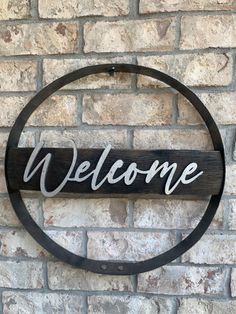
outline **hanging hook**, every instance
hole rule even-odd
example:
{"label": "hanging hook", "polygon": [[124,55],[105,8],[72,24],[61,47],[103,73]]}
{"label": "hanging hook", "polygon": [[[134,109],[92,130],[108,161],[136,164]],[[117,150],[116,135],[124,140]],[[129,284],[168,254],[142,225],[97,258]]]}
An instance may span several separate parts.
{"label": "hanging hook", "polygon": [[112,67],[108,70],[109,75],[113,77],[114,76],[115,68],[114,66]]}

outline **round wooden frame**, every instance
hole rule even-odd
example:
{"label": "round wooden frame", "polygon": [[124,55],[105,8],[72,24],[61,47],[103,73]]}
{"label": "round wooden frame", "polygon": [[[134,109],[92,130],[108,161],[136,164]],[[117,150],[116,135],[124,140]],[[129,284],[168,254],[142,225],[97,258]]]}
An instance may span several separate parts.
{"label": "round wooden frame", "polygon": [[[225,178],[225,167],[224,148],[219,130],[215,122],[209,112],[198,97],[187,87],[175,79],[162,72],[146,67],[129,64],[105,64],[86,67],[75,71],[61,77],[42,89],[39,93],[35,95],[21,112],[17,118],[12,128],[7,142],[5,162],[5,172],[7,187],[11,203],[19,219],[26,229],[36,241],[50,253],[62,261],[83,269],[97,273],[116,275],[130,275],[150,271],[173,261],[192,247],[203,235],[209,226],[216,212],[222,196]],[[212,139],[214,150],[219,151],[222,157],[222,164],[224,171],[220,193],[217,195],[212,195],[206,210],[200,221],[194,230],[183,240],[175,246],[167,251],[153,258],[144,261],[136,262],[121,262],[101,261],[85,258],[72,253],[55,242],[38,226],[29,213],[25,205],[19,190],[12,190],[9,184],[8,171],[7,172],[9,148],[17,148],[22,131],[31,115],[45,99],[64,86],[74,81],[93,74],[104,73],[113,74],[116,72],[121,72],[141,74],[162,81],[176,90],[188,99],[202,117],[207,127]]]}

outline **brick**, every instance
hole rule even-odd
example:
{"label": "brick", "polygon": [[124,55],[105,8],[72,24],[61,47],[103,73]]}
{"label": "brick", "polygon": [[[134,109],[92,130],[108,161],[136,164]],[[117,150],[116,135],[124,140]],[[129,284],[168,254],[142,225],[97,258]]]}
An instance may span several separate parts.
{"label": "brick", "polygon": [[[18,147],[31,147],[35,146],[35,132],[37,131],[23,131],[21,134]],[[8,132],[4,130],[5,131],[0,132],[0,160],[4,159],[6,146],[9,134]],[[10,117],[12,116],[11,112],[10,114],[9,112]],[[1,119],[1,121],[0,124],[2,121]]]}
{"label": "brick", "polygon": [[[4,197],[5,198],[0,198],[0,226],[14,227],[18,227],[22,225],[21,224],[14,211],[10,202],[8,198]],[[28,199],[24,198],[24,201],[29,212],[32,217],[36,222],[37,223],[39,223],[40,219],[39,208],[39,203],[38,199]]]}
{"label": "brick", "polygon": [[92,232],[88,232],[88,258],[103,260],[116,260],[139,261],[154,257],[163,252],[173,247],[175,243],[174,237],[168,232],[164,233],[140,232],[94,232],[90,231]]}
{"label": "brick", "polygon": [[205,295],[214,295],[223,296],[225,286],[226,282],[226,270],[222,270],[221,268],[211,267],[204,267],[172,266],[165,266],[150,272],[140,274],[138,277],[138,292],[158,293],[162,294],[173,295],[192,295],[196,294]]}
{"label": "brick", "polygon": [[121,199],[66,199],[55,198],[51,199],[46,199],[43,204],[44,218],[44,222],[45,226],[72,227],[123,227],[127,226],[127,207],[128,205],[127,200]]}
{"label": "brick", "polygon": [[201,0],[197,0],[193,1],[189,0],[185,1],[174,1],[164,0],[160,1],[152,0],[140,0],[139,12],[142,14],[154,13],[159,12],[166,12],[185,11],[214,10],[212,11],[223,10],[235,10],[236,8],[236,4],[234,0],[225,0],[221,1],[217,0],[207,0],[209,1]]}
{"label": "brick", "polygon": [[84,252],[83,247],[84,246],[83,241],[83,233],[79,231],[67,231],[47,230],[46,232],[48,236],[58,244],[73,253],[77,255],[79,255],[84,256]]}
{"label": "brick", "polygon": [[[159,56],[150,56],[138,57],[138,64],[156,69],[164,72],[174,77],[183,83],[190,86],[225,86],[230,84],[232,80],[232,58],[229,54],[213,53],[205,53],[203,54],[197,53],[195,54],[167,55]],[[162,87],[166,85],[157,80],[143,76],[139,76],[138,79],[138,87]]]}
{"label": "brick", "polygon": [[[207,202],[203,201],[185,200],[177,200],[145,199],[141,199],[134,202],[134,226],[137,228],[148,228],[171,229],[186,229],[195,228],[197,224],[202,216],[206,208]],[[220,208],[218,209],[210,228],[215,229],[222,229],[223,225],[223,221],[224,203],[221,203]]]}
{"label": "brick", "polygon": [[30,61],[0,61],[0,91],[32,91],[36,90],[36,77],[37,67],[36,62]]}
{"label": "brick", "polygon": [[123,313],[127,314],[140,313],[150,314],[157,313],[171,313],[172,307],[171,300],[166,299],[162,298],[153,297],[149,298],[150,297],[136,296],[88,296],[88,314],[101,313],[105,314],[118,313]]}
{"label": "brick", "polygon": [[23,313],[27,314],[36,313],[40,314],[47,313],[53,313],[78,314],[82,314],[82,297],[77,295],[72,295],[61,293],[45,293],[31,292],[3,291],[3,313],[8,314],[12,313],[13,314]]}
{"label": "brick", "polygon": [[[30,235],[29,233],[24,230],[12,230],[8,231],[0,231],[0,239],[1,243],[0,254],[2,256],[13,257],[17,257],[19,256],[24,257],[41,258],[39,257],[49,256],[49,253],[42,248]],[[62,246],[74,253],[81,255],[82,251],[82,233],[73,231],[46,231],[49,237]]]}
{"label": "brick", "polygon": [[71,95],[60,96],[52,96],[43,102],[38,109],[36,109],[28,121],[27,125],[36,126],[73,126],[77,125],[77,112],[78,110],[76,97]]}
{"label": "brick", "polygon": [[115,276],[105,275],[96,274],[75,268],[64,264],[60,262],[54,263],[49,261],[48,266],[48,283],[51,290],[63,289],[64,290],[88,290],[111,291],[132,291],[130,276]]}
{"label": "brick", "polygon": [[234,140],[233,151],[233,159],[236,160],[236,140]]}
{"label": "brick", "polygon": [[107,125],[160,125],[171,124],[172,118],[172,94],[140,94],[136,95],[128,94],[117,95],[109,94],[96,94],[94,95],[85,95],[83,99],[83,114],[82,118],[83,122],[90,124]]}
{"label": "brick", "polygon": [[5,178],[5,173],[3,165],[0,165],[0,193],[6,193],[7,191],[6,183]]}
{"label": "brick", "polygon": [[179,308],[178,306],[177,314],[200,314],[213,313],[211,314],[234,313],[235,311],[236,305],[236,301],[224,300],[215,300],[195,299],[181,299],[179,303]]}
{"label": "brick", "polygon": [[205,150],[212,149],[212,146],[210,136],[205,130],[178,130],[180,129],[172,130],[149,130],[134,130],[134,147],[138,149],[194,149]]}
{"label": "brick", "polygon": [[[236,260],[236,255],[235,251],[236,245],[236,235],[216,235],[218,234],[210,235],[205,234],[200,241],[196,244],[188,251],[182,256],[182,262],[188,262],[196,264],[235,264]],[[210,247],[210,252],[208,251]],[[185,237],[185,235],[182,236]]]}
{"label": "brick", "polygon": [[43,270],[41,262],[33,261],[35,262],[27,261],[17,261],[19,262],[12,261],[8,261],[2,260],[0,264],[0,287],[8,288],[27,289],[39,289],[43,287]]}
{"label": "brick", "polygon": [[78,28],[76,23],[37,23],[35,24],[30,24],[8,25],[2,26],[0,33],[0,55],[37,55],[52,54],[75,53],[77,50],[77,28]]}
{"label": "brick", "polygon": [[9,134],[9,133],[5,131],[1,131],[0,134],[0,160],[2,161],[4,158],[5,154],[5,150],[7,141]]}
{"label": "brick", "polygon": [[[236,92],[224,92],[222,93],[217,93],[211,94],[207,93],[199,94],[199,97],[212,115],[217,124],[225,124],[223,125],[232,124],[236,124],[235,106]],[[179,97],[178,106],[178,123],[182,125],[190,124],[193,125],[202,124],[203,122],[198,113],[185,97]]]}
{"label": "brick", "polygon": [[232,199],[233,200],[229,200],[229,229],[232,230],[236,230],[236,200]]}
{"label": "brick", "polygon": [[4,20],[19,19],[29,18],[31,14],[30,13],[30,0],[1,0],[0,7],[0,20]]}
{"label": "brick", "polygon": [[213,94],[205,93],[199,95],[200,98],[212,115],[215,120],[217,124],[236,124],[235,104],[236,100],[236,92],[226,92],[224,93],[217,93]]}
{"label": "brick", "polygon": [[165,51],[174,49],[175,43],[175,20],[172,18],[167,18],[163,19],[148,20],[144,21],[142,20],[107,22],[97,22],[93,23],[89,22],[84,25],[84,36],[85,44],[84,51],[85,53],[92,52],[120,52],[143,51]]}
{"label": "brick", "polygon": [[[234,140],[235,134],[234,129],[230,127],[224,127],[223,125],[223,127],[219,129],[221,134],[222,140],[224,145],[225,151],[232,152],[232,144]],[[227,163],[231,163],[232,159],[232,155],[229,153],[230,154],[225,154],[226,162]]]}
{"label": "brick", "polygon": [[12,97],[0,97],[1,106],[0,117],[0,126],[3,127],[12,126],[16,119],[16,118],[22,110],[29,100],[29,97],[23,97],[25,96],[19,97],[14,96]]}
{"label": "brick", "polygon": [[236,195],[236,164],[231,164],[226,166],[226,178],[224,192],[227,194],[232,195]]}
{"label": "brick", "polygon": [[231,291],[231,296],[234,297],[236,296],[236,270],[234,267],[232,270],[231,277],[231,281],[230,285]]}
{"label": "brick", "polygon": [[36,142],[35,139],[35,137],[37,133],[37,129],[33,130],[35,131],[23,131],[21,134],[18,146],[21,147],[34,147]]}
{"label": "brick", "polygon": [[[56,79],[68,73],[79,69],[84,67],[98,64],[125,63],[132,63],[132,59],[129,57],[116,57],[118,58],[95,59],[45,59],[43,63],[43,79],[45,85],[50,83]],[[84,78],[75,81],[62,88],[65,89],[96,89],[103,88],[120,89],[118,88],[125,89],[131,87],[131,75],[126,73],[115,73],[113,77],[106,73],[101,73],[99,74],[94,74]]]}
{"label": "brick", "polygon": [[110,130],[82,130],[58,132],[56,131],[42,131],[41,134],[40,140],[45,141],[45,146],[54,147],[71,147],[71,143],[68,141],[71,139],[75,141],[77,147],[82,148],[103,148],[110,144],[111,144],[113,148],[125,148],[128,146],[127,141],[127,132],[124,130],[115,130],[108,129]]}
{"label": "brick", "polygon": [[[201,117],[200,115],[194,107],[186,98],[179,94],[178,97],[178,110],[177,123],[181,125],[196,125],[203,124],[204,122]],[[204,102],[204,105],[208,107],[208,103]],[[201,95],[197,95],[200,96],[199,99],[201,96]]]}
{"label": "brick", "polygon": [[78,3],[76,0],[70,0],[68,5],[62,0],[52,0],[49,2],[46,0],[39,0],[39,13],[40,17],[45,18],[62,18],[69,19],[84,16],[121,16],[129,14],[129,0],[118,0],[112,1],[100,0],[95,2],[90,0],[90,1],[83,0]]}
{"label": "brick", "polygon": [[236,47],[236,15],[230,14],[232,15],[219,15],[211,16],[213,15],[203,16],[185,16],[181,18],[181,28],[180,49],[191,49],[219,47]]}

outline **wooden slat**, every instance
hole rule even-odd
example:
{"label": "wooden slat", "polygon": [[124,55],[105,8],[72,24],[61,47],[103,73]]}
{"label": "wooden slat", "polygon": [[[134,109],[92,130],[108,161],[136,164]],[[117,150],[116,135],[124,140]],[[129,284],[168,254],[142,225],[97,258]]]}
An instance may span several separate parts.
{"label": "wooden slat", "polygon": [[[195,161],[198,165],[198,171],[205,172],[193,182],[187,185],[180,184],[172,194],[177,195],[214,195],[219,193],[221,187],[223,175],[223,170],[221,156],[220,152],[214,151],[171,150],[111,150],[100,172],[99,181],[105,176],[114,162],[119,159],[124,160],[124,167],[116,172],[116,177],[125,171],[131,162],[136,162],[139,169],[147,170],[155,160],[159,160],[160,164],[166,161],[170,163],[176,162],[178,166],[176,173],[173,179],[173,183],[177,180],[184,169],[190,163]],[[164,194],[164,187],[167,177],[161,178],[157,174],[150,183],[145,183],[145,175],[138,174],[134,182],[130,185],[125,185],[123,180],[115,184],[110,184],[106,181],[99,190],[93,191],[91,188],[91,178],[81,183],[75,182],[68,182],[61,192],[78,193],[109,194]],[[13,148],[9,150],[7,165],[7,169],[10,187],[15,190],[40,190],[39,183],[41,168],[28,183],[23,182],[23,174],[29,158],[32,152],[33,148]],[[35,161],[35,165],[48,153],[52,153],[52,160],[49,167],[46,182],[47,190],[50,191],[56,188],[64,178],[70,166],[72,158],[72,149],[66,148],[42,148],[39,153]],[[92,163],[89,172],[94,169],[103,151],[102,149],[79,149],[76,165],[73,174],[80,163],[88,159]]]}

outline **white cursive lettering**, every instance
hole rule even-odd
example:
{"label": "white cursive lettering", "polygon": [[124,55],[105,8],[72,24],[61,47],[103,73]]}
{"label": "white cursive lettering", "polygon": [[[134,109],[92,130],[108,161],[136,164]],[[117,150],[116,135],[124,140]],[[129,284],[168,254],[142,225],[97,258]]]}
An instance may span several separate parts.
{"label": "white cursive lettering", "polygon": [[[51,161],[52,154],[48,153],[33,169],[31,169],[38,154],[44,144],[43,142],[38,143],[34,149],[29,159],[24,172],[23,179],[24,182],[28,182],[35,174],[42,166],[42,169],[40,179],[40,189],[43,195],[47,197],[52,197],[61,192],[68,181],[77,182],[77,183],[85,181],[90,177],[92,177],[91,182],[91,187],[94,191],[99,189],[106,181],[110,184],[115,184],[122,180],[124,180],[125,185],[131,185],[135,180],[138,174],[145,175],[145,183],[150,183],[153,178],[159,173],[160,178],[167,176],[164,188],[165,194],[169,195],[177,188],[180,183],[187,185],[194,181],[203,174],[203,170],[191,177],[192,174],[196,171],[198,167],[197,163],[193,162],[187,165],[175,183],[172,182],[177,169],[177,163],[170,164],[167,161],[161,164],[157,159],[153,162],[148,170],[143,170],[139,169],[137,163],[132,162],[124,172],[116,178],[115,175],[117,170],[123,168],[124,162],[120,159],[114,162],[103,179],[98,182],[98,178],[101,170],[111,149],[111,145],[108,145],[103,151],[94,169],[83,176],[84,173],[90,169],[91,165],[90,161],[84,161],[75,169],[76,162],[78,157],[77,149],[75,143],[72,141],[73,154],[69,170],[64,178],[57,188],[52,191],[47,191],[46,186],[46,181],[48,168]],[[76,170],[74,176],[71,177],[73,170]]]}

